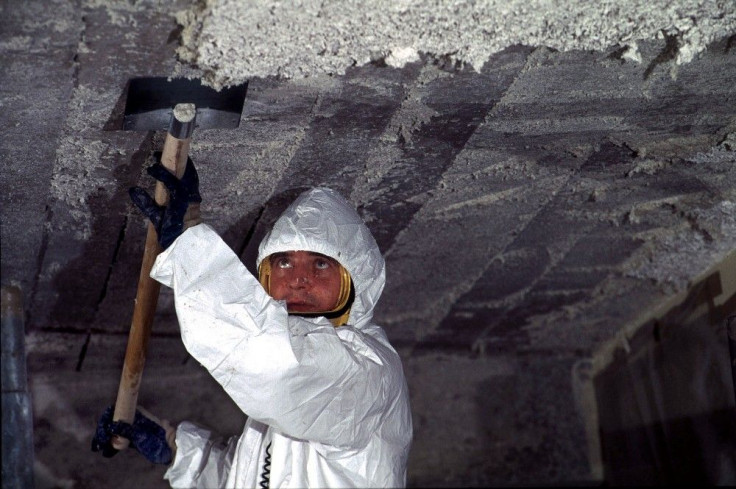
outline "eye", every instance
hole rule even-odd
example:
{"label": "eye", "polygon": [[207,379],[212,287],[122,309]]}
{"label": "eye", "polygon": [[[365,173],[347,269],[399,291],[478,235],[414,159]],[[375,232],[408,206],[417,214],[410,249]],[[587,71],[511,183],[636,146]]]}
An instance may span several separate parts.
{"label": "eye", "polygon": [[319,270],[324,270],[328,269],[331,265],[331,264],[328,260],[322,259],[316,259],[315,262],[315,267]]}
{"label": "eye", "polygon": [[278,268],[284,269],[293,267],[292,266],[291,262],[288,257],[282,257],[277,257],[272,265]]}

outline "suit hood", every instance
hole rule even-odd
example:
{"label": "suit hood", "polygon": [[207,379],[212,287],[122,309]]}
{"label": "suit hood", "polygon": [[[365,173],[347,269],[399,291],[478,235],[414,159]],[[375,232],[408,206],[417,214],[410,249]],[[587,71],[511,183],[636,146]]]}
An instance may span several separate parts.
{"label": "suit hood", "polygon": [[274,253],[290,251],[307,251],[319,253],[331,257],[342,265],[350,274],[355,290],[355,297],[347,324],[360,327],[370,322],[376,304],[383,290],[385,283],[385,262],[372,235],[351,204],[334,190],[320,187],[302,193],[282,214],[260,244],[258,252],[257,267],[267,257]]}

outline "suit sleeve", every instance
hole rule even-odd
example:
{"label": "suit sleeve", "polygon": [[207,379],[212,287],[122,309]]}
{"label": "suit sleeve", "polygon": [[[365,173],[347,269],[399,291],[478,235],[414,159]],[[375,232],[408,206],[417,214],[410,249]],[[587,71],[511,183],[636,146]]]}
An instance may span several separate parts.
{"label": "suit sleeve", "polygon": [[190,422],[181,422],[177,428],[176,437],[177,449],[175,459],[164,475],[173,489],[184,488],[209,489],[224,488],[227,480],[234,456],[238,438],[232,437],[226,441],[213,435],[211,431],[198,427]]}

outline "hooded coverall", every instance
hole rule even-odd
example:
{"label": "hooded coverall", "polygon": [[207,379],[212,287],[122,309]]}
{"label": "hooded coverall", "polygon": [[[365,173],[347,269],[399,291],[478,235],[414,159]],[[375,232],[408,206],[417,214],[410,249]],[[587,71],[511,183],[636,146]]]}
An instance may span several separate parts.
{"label": "hooded coverall", "polygon": [[311,318],[288,315],[285,302],[273,299],[211,227],[203,223],[189,229],[158,257],[150,276],[172,289],[183,342],[189,353],[212,374],[248,418],[242,435],[223,440],[189,422],[180,422],[176,432],[176,457],[164,476],[173,487],[234,488],[258,487],[262,481],[265,467],[271,487],[403,487],[406,483],[406,463],[413,433],[407,386],[400,359],[381,328],[372,322],[373,311],[385,284],[385,264],[373,237],[351,205],[331,189],[319,188],[301,194],[277,221],[259,247],[258,264],[275,252],[302,250],[320,253],[337,260],[350,274],[356,291],[347,326],[334,327],[325,317]]}

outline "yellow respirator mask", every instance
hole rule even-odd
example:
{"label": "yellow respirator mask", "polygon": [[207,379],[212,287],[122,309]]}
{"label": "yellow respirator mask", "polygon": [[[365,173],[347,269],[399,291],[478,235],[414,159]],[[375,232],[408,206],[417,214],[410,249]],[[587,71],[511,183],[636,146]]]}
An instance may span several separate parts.
{"label": "yellow respirator mask", "polygon": [[[315,317],[324,316],[336,327],[346,324],[348,320],[350,311],[354,298],[354,289],[350,275],[346,269],[341,265],[339,267],[341,280],[340,289],[336,306],[332,309],[327,311],[314,313],[300,313],[295,315],[306,317]],[[259,282],[270,296],[271,267],[270,255],[262,260],[258,270],[259,274]]]}

